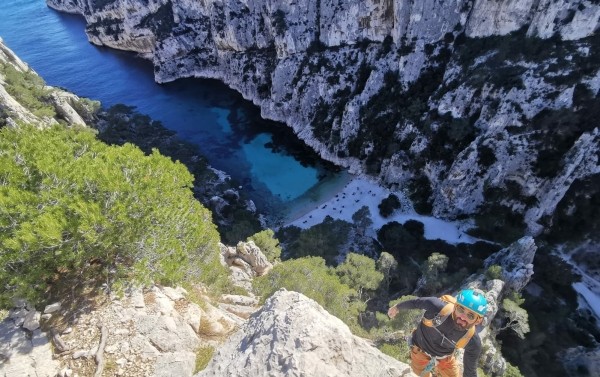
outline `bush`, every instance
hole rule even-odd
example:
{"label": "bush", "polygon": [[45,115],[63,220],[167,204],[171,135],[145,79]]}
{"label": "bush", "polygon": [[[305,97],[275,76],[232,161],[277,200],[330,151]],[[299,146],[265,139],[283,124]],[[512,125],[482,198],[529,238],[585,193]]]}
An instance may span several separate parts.
{"label": "bush", "polygon": [[322,306],[329,312],[343,321],[355,332],[359,331],[358,320],[358,314],[365,309],[365,305],[352,300],[357,296],[357,292],[341,282],[337,276],[334,269],[326,266],[324,259],[319,257],[307,257],[298,259],[288,260],[276,265],[269,274],[253,279],[253,286],[257,293],[265,300],[281,288],[301,293],[314,300]]}
{"label": "bush", "polygon": [[5,302],[12,297],[24,297],[36,302],[48,298],[47,289],[57,282],[72,282],[74,286],[88,279],[112,284],[132,280],[144,283],[154,281],[166,284],[209,278],[216,279],[222,268],[218,263],[218,234],[210,218],[210,212],[194,199],[191,191],[192,177],[182,164],[173,162],[155,151],[148,156],[129,143],[121,147],[109,146],[97,140],[91,131],[56,127],[40,130],[30,126],[0,130],[0,241],[3,251],[0,255],[0,300]]}
{"label": "bush", "polygon": [[350,253],[346,256],[346,260],[336,268],[336,273],[339,277],[341,282],[356,290],[360,299],[366,299],[366,295],[367,291],[374,291],[378,288],[384,277],[383,273],[376,270],[376,264],[374,260],[366,256],[354,253]]}
{"label": "bush", "polygon": [[417,239],[424,239],[424,225],[421,221],[410,219],[412,220],[407,220],[403,225],[403,226],[411,235]]}
{"label": "bush", "polygon": [[379,205],[378,206],[381,216],[385,217],[386,218],[393,214],[393,213],[396,209],[400,208],[401,204],[399,199],[396,195],[392,194],[390,194],[387,198],[383,199]]}
{"label": "bush", "polygon": [[50,99],[50,95],[53,90],[47,88],[44,81],[33,71],[21,72],[16,70],[12,65],[8,64],[0,63],[0,75],[4,75],[5,87],[7,92],[16,99],[19,103],[38,117],[55,117],[56,113],[53,105]]}
{"label": "bush", "polygon": [[270,262],[274,262],[279,259],[282,251],[277,238],[275,238],[274,231],[271,229],[267,229],[255,234],[247,239],[247,241],[253,241],[261,250]]}
{"label": "bush", "polygon": [[416,212],[420,214],[430,214],[433,207],[431,198],[433,193],[429,179],[423,174],[418,174],[413,180],[409,181],[408,188],[408,193],[409,197],[412,201]]}
{"label": "bush", "polygon": [[487,279],[489,280],[496,279],[501,279],[502,277],[502,270],[501,266],[497,265],[492,265],[487,269],[485,274]]}
{"label": "bush", "polygon": [[[351,229],[351,224],[341,220],[335,220],[329,216],[326,216],[323,222],[305,230],[293,231],[288,232],[286,228],[281,229],[278,234],[278,237],[287,244],[284,259],[295,258],[310,256],[318,256],[324,258],[328,265],[335,265],[338,254],[339,255],[341,246],[347,243],[348,239],[348,235]],[[293,234],[293,236],[286,236],[285,233]]]}

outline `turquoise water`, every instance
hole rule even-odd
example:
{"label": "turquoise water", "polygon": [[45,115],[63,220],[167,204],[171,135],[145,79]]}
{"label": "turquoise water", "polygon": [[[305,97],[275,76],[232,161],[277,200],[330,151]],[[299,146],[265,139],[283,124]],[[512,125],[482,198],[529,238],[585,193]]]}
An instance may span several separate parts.
{"label": "turquoise water", "polygon": [[[291,156],[290,148],[298,146],[288,145],[287,140],[297,141],[284,125],[260,119],[258,110],[236,92],[215,80],[185,79],[160,85],[153,81],[153,68],[150,63],[132,54],[95,46],[89,43],[84,32],[85,23],[82,17],[57,12],[47,7],[44,0],[3,0],[0,9],[0,35],[8,46],[44,78],[49,85],[62,87],[78,95],[99,100],[106,106],[122,103],[136,107],[139,112],[147,114],[178,134],[182,138],[198,145],[213,166],[231,175],[261,207],[298,198],[315,188],[315,184],[337,179],[338,175],[323,169],[314,157],[302,163]],[[284,130],[290,134],[283,136],[271,137]]]}
{"label": "turquoise water", "polygon": [[280,170],[286,166],[293,166],[296,162],[292,157],[279,154],[264,148],[264,145],[272,142],[271,135],[264,133],[258,135],[249,143],[244,144],[242,148],[246,157],[255,161],[251,168],[252,175],[259,178],[270,190],[273,194],[285,201],[289,201],[297,198],[303,194],[311,187],[318,183],[317,170],[308,168]]}

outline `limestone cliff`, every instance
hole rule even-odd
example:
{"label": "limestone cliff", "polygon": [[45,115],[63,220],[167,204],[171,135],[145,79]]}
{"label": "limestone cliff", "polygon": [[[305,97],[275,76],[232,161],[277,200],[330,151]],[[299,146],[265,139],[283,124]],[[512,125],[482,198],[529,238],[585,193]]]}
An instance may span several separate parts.
{"label": "limestone cliff", "polygon": [[364,339],[354,336],[343,322],[330,314],[314,301],[301,294],[282,289],[269,298],[260,310],[256,312],[240,330],[226,341],[219,349],[206,369],[194,376],[198,377],[219,376],[274,376],[327,376],[331,377],[364,376],[408,376],[412,374],[409,366],[380,352]]}
{"label": "limestone cliff", "polygon": [[[166,82],[182,77],[208,77],[222,80],[261,107],[263,117],[285,122],[324,158],[349,168],[351,172],[375,175],[390,186],[409,187],[424,211],[448,218],[502,210],[522,217],[527,233],[535,235],[550,225],[557,206],[573,184],[599,174],[597,121],[594,114],[600,82],[599,38],[594,34],[600,24],[600,5],[597,1],[505,0],[412,1],[398,0],[316,0],[299,5],[296,1],[164,0],[46,0],[49,6],[64,11],[82,14],[87,20],[86,32],[91,43],[137,52],[154,62],[156,82]],[[570,124],[567,118],[581,118]]]}

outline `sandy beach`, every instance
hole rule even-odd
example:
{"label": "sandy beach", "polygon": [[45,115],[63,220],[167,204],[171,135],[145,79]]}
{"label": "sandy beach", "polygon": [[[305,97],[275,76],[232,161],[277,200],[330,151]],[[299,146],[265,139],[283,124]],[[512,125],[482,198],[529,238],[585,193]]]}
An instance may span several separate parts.
{"label": "sandy beach", "polygon": [[430,239],[441,239],[453,244],[464,242],[471,243],[478,241],[463,232],[467,227],[466,223],[445,221],[429,216],[422,216],[415,212],[408,198],[401,192],[393,192],[401,200],[401,208],[388,218],[383,218],[379,213],[378,205],[389,195],[391,191],[364,177],[350,177],[346,184],[334,194],[330,193],[330,198],[316,203],[312,203],[315,209],[309,210],[304,209],[303,213],[293,212],[284,221],[285,226],[293,225],[305,229],[322,222],[326,216],[352,222],[352,215],[363,206],[368,206],[375,231],[388,222],[396,221],[402,224],[411,219],[423,222],[425,229],[425,238]]}

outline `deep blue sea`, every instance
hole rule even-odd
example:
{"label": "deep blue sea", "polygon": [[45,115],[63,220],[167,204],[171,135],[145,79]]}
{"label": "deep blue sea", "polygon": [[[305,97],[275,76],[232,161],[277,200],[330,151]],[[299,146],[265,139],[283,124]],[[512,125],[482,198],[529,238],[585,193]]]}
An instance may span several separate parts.
{"label": "deep blue sea", "polygon": [[119,103],[137,107],[138,111],[162,122],[166,128],[176,131],[180,137],[198,145],[213,167],[224,171],[237,181],[262,210],[280,210],[279,203],[301,202],[311,206],[317,192],[337,186],[335,182],[345,180],[344,175],[324,169],[322,164],[300,147],[296,138],[284,125],[260,119],[258,109],[225,85],[214,80],[184,79],[161,85],[154,83],[152,64],[134,54],[95,46],[89,43],[85,34],[85,20],[80,16],[61,13],[47,7],[44,0],[0,0],[0,34],[6,45],[35,70],[49,85],[61,87],[78,95],[102,101],[104,108]]}

